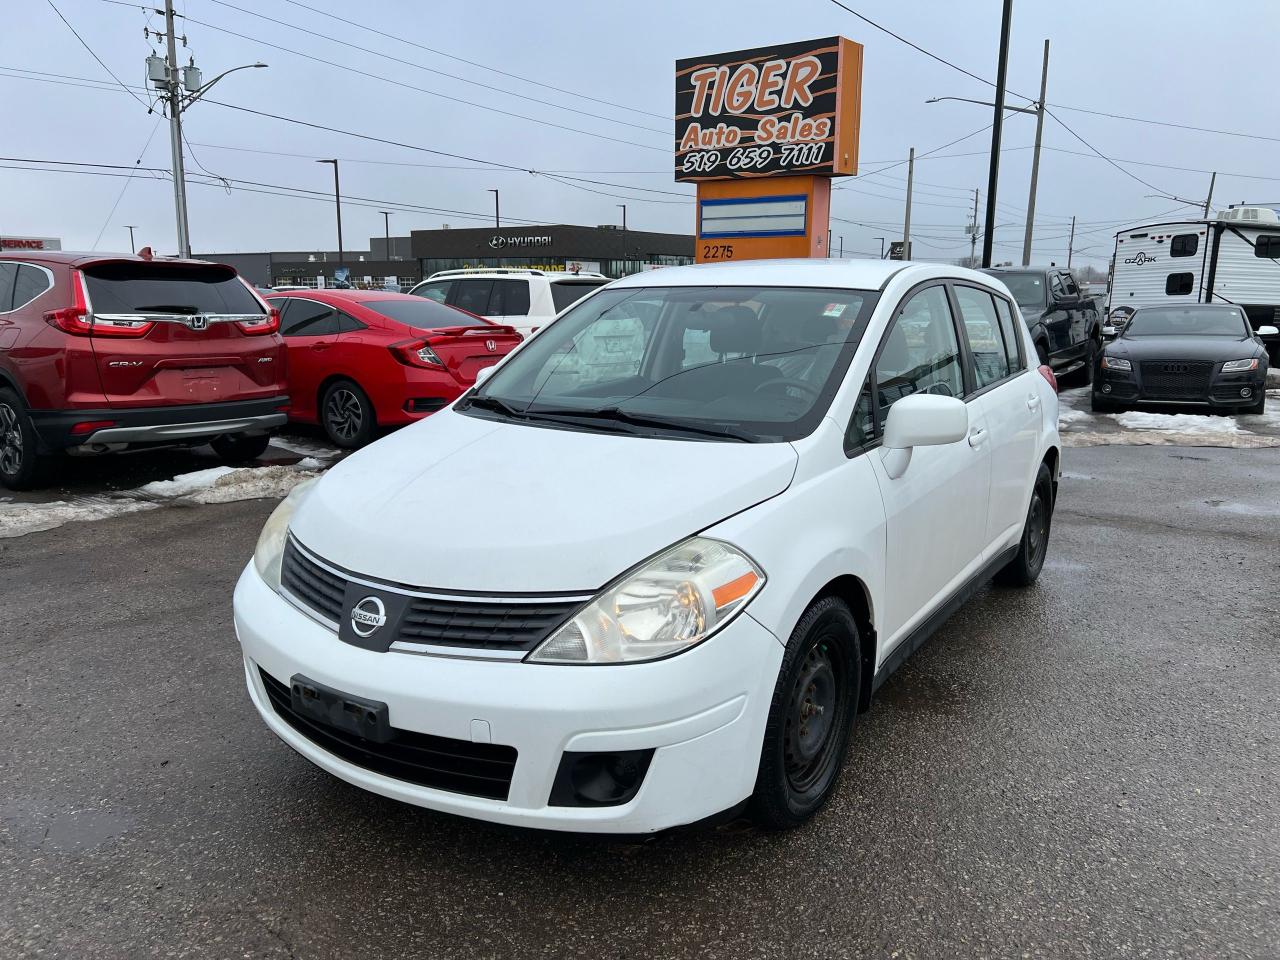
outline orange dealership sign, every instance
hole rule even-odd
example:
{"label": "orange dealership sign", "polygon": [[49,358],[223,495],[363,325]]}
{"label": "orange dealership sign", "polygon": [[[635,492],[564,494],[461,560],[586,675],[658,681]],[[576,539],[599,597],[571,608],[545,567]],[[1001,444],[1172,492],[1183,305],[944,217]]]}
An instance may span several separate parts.
{"label": "orange dealership sign", "polygon": [[862,45],[841,37],[791,43],[676,61],[676,181],[703,181],[803,174],[828,176],[856,174],[861,91]]}

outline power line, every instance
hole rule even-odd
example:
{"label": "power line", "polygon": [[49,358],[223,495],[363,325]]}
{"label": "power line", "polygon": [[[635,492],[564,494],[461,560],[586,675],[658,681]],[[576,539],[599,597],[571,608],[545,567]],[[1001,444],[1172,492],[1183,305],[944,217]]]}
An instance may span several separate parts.
{"label": "power line", "polygon": [[352,27],[357,28],[382,37],[393,40],[448,59],[557,92],[596,103],[667,121],[671,118],[666,115],[653,113],[623,104],[590,96],[580,92],[555,86],[521,75],[502,70],[482,63],[457,56],[416,42],[403,37],[384,32],[355,21],[345,19],[334,14],[295,0],[285,0],[285,2]]}
{"label": "power line", "polygon": [[101,239],[133,179],[133,175],[141,165],[142,160],[154,137],[161,122],[161,118],[157,117],[150,133],[139,152],[134,168],[126,179],[95,238],[92,248],[96,250]]}
{"label": "power line", "polygon": [[1157,187],[1121,166],[1116,161],[1100,152],[1090,143],[1077,133],[1046,107],[1044,112],[1081,143],[1100,158],[1107,161],[1111,166],[1126,176],[1161,195],[1172,200],[1180,200],[1183,199]]}
{"label": "power line", "polygon": [[47,0],[50,7],[76,38],[84,48],[112,78],[120,87],[151,113],[153,109],[151,105],[143,100],[114,73],[89,45],[80,34],[55,5],[52,0]]}
{"label": "power line", "polygon": [[[436,69],[340,39],[268,16],[224,0],[210,0],[215,4],[303,33],[355,50],[417,69],[500,93],[505,96],[517,98],[611,123],[620,124],[670,137],[672,132],[585,111],[578,107],[566,106]],[[189,20],[194,23],[202,23],[196,20]]]}

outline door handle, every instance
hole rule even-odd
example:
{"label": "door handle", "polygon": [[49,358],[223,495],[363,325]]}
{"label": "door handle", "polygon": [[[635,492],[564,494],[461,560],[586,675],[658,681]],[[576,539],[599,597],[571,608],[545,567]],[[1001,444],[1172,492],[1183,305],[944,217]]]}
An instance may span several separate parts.
{"label": "door handle", "polygon": [[314,351],[320,351],[328,349],[330,345],[326,343],[315,343],[310,347]]}
{"label": "door handle", "polygon": [[1028,397],[1026,402],[1029,409],[1033,411],[1038,410],[1041,404],[1041,399],[1037,396],[1033,395]]}
{"label": "door handle", "polygon": [[987,430],[982,428],[976,428],[969,433],[968,440],[970,446],[976,449],[982,446],[986,439],[987,435]]}

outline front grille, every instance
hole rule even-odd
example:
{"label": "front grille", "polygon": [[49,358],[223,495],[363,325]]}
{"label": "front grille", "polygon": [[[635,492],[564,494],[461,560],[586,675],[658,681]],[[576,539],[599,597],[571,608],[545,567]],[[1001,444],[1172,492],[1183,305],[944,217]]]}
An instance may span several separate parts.
{"label": "front grille", "polygon": [[1146,397],[1160,399],[1204,399],[1208,394],[1211,375],[1214,365],[1213,361],[1142,361],[1140,365],[1143,392]]}
{"label": "front grille", "polygon": [[445,738],[392,728],[392,740],[378,743],[304,717],[293,710],[289,687],[259,668],[259,673],[274,711],[297,732],[325,751],[359,767],[399,780],[431,788],[497,800],[507,799],[518,754],[514,747]]}
{"label": "front grille", "polygon": [[[527,652],[543,641],[582,604],[584,597],[528,600],[515,596],[479,599],[465,596],[445,596],[432,590],[431,595],[412,596],[402,617],[389,641],[481,650]],[[296,599],[336,625],[346,613],[345,596],[349,579],[316,562],[290,538],[282,562],[281,583]]]}

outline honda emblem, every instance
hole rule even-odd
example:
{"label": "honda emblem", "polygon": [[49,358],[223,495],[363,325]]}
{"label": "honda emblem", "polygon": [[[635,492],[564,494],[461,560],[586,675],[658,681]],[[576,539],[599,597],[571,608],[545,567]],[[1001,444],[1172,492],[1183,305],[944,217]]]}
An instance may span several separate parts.
{"label": "honda emblem", "polygon": [[495,352],[497,347],[496,341],[492,339],[485,340],[486,349],[490,352]]}
{"label": "honda emblem", "polygon": [[208,322],[205,316],[197,314],[189,317],[188,322],[190,329],[197,331],[201,331],[207,328]]}

